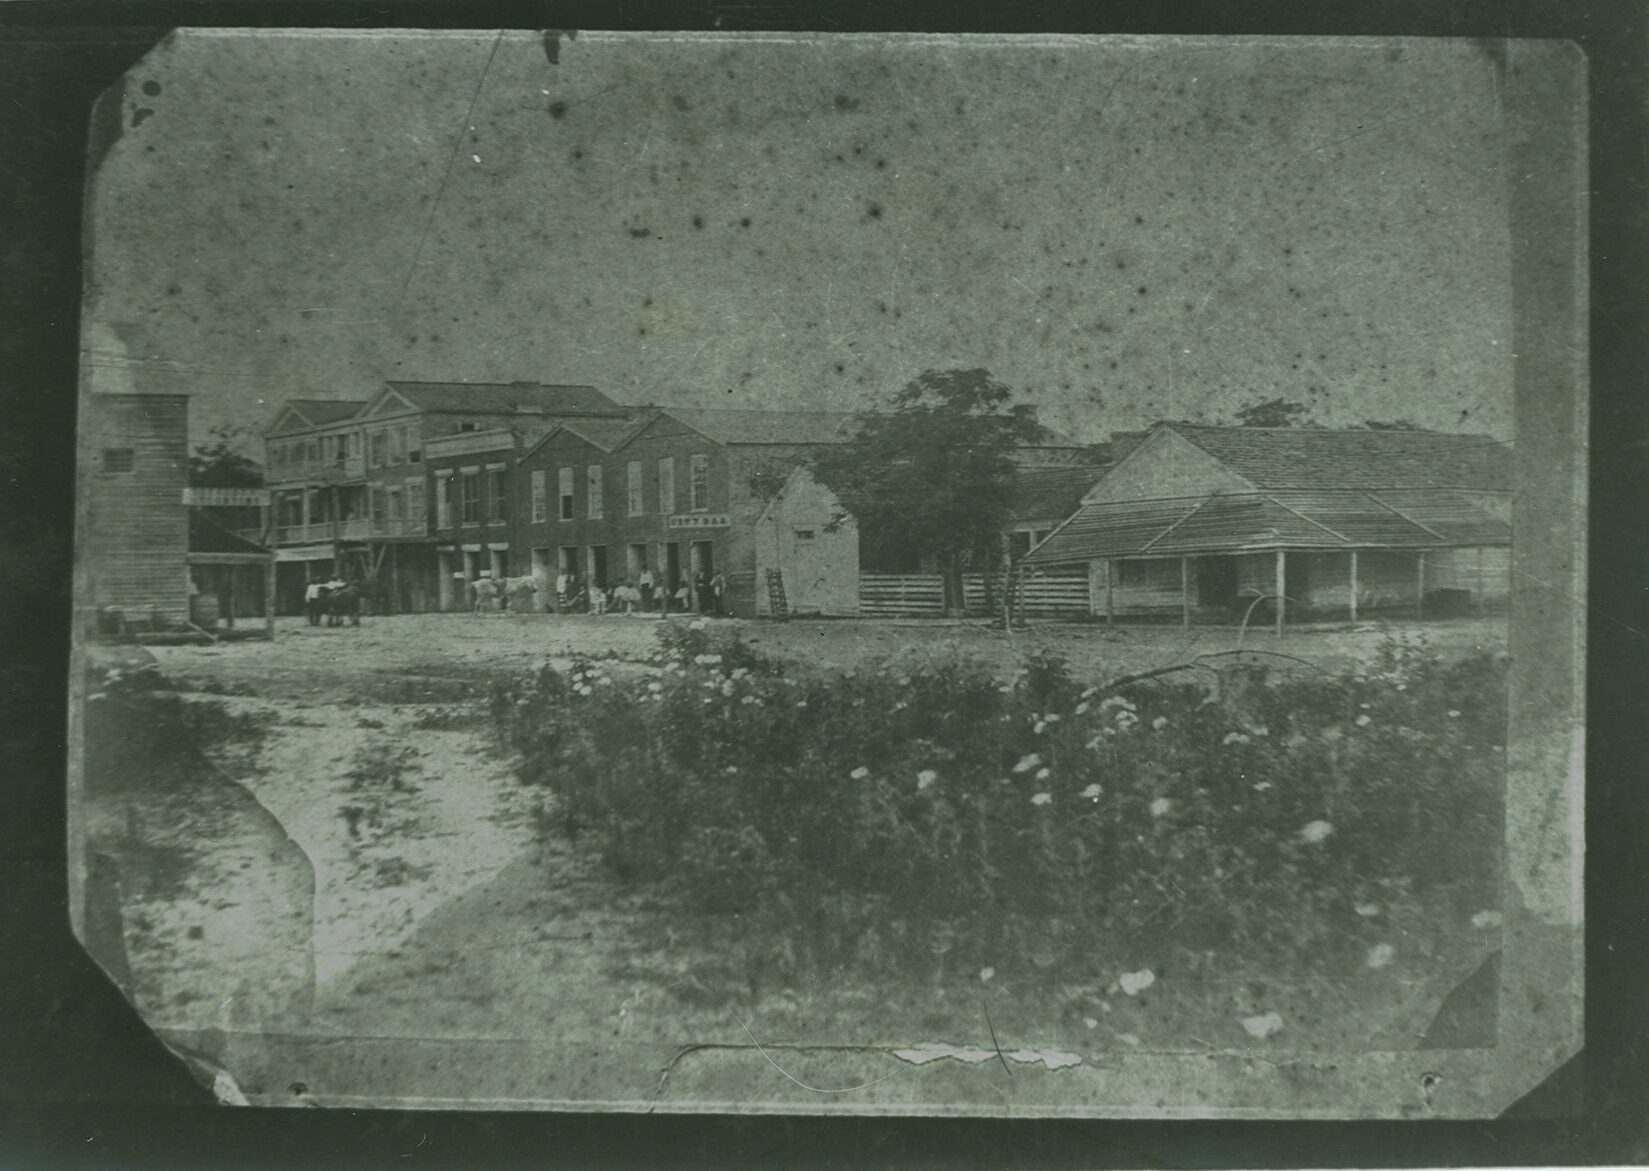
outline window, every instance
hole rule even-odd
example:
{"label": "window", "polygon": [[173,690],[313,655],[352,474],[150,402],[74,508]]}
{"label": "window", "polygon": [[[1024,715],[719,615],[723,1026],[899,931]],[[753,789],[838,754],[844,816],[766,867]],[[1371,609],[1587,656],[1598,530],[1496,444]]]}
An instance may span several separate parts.
{"label": "window", "polygon": [[361,453],[361,432],[351,432],[348,437],[349,443],[349,453],[351,457],[358,457]]}
{"label": "window", "polygon": [[104,448],[102,464],[104,472],[115,473],[126,473],[133,472],[135,468],[135,452],[133,448],[124,447],[120,448]]}
{"label": "window", "polygon": [[574,501],[574,470],[570,467],[563,467],[558,470],[559,518],[564,521],[573,519],[575,514]]}
{"label": "window", "polygon": [[690,470],[691,511],[702,512],[709,510],[708,487],[708,456],[701,454],[691,455]]}
{"label": "window", "polygon": [[673,457],[664,457],[658,463],[659,512],[667,517],[675,511],[674,465]]}
{"label": "window", "polygon": [[384,466],[387,452],[387,437],[385,431],[379,430],[371,433],[368,440],[368,462],[370,467],[375,468]]}
{"label": "window", "polygon": [[1120,559],[1116,562],[1118,586],[1150,589],[1179,591],[1182,583],[1180,562],[1175,557],[1139,560]]}
{"label": "window", "polygon": [[506,472],[502,466],[488,468],[486,475],[489,499],[488,506],[488,515],[489,523],[496,524],[506,523],[508,517],[507,500],[508,496]]}
{"label": "window", "polygon": [[627,510],[629,516],[641,516],[644,512],[642,465],[640,461],[632,461],[627,464]]}
{"label": "window", "polygon": [[597,464],[587,466],[587,516],[591,519],[600,519],[603,515],[603,467]]}
{"label": "window", "polygon": [[399,521],[405,518],[405,504],[402,489],[397,487],[390,487],[386,489],[387,503],[387,518],[393,521]]}
{"label": "window", "polygon": [[387,433],[388,446],[387,451],[387,460],[388,466],[397,466],[405,462],[405,436],[402,428],[392,428]]}
{"label": "window", "polygon": [[480,524],[481,494],[481,477],[478,470],[463,470],[460,475],[459,484],[459,505],[462,525],[467,526]]}
{"label": "window", "polygon": [[548,519],[546,472],[542,470],[533,470],[530,475],[531,495],[531,523],[542,523]]}
{"label": "window", "polygon": [[388,516],[386,495],[383,486],[375,484],[370,487],[370,512],[371,520],[375,523],[383,523]]}
{"label": "window", "polygon": [[795,538],[799,541],[811,541],[815,539],[815,531],[810,529],[798,529],[794,531]]}
{"label": "window", "polygon": [[410,424],[405,427],[405,449],[408,463],[421,463],[421,435],[417,424]]}
{"label": "window", "polygon": [[438,473],[435,480],[436,496],[436,523],[438,528],[451,528],[453,523],[451,500],[449,496],[451,481],[450,473],[444,471]]}
{"label": "window", "polygon": [[305,449],[306,461],[310,464],[315,464],[319,462],[319,440],[312,439],[307,441]]}
{"label": "window", "polygon": [[425,485],[422,480],[410,479],[405,482],[406,504],[406,514],[409,521],[422,525],[426,518]]}
{"label": "window", "polygon": [[474,432],[476,429],[476,424],[473,422],[461,422],[458,428],[459,432],[464,433]]}

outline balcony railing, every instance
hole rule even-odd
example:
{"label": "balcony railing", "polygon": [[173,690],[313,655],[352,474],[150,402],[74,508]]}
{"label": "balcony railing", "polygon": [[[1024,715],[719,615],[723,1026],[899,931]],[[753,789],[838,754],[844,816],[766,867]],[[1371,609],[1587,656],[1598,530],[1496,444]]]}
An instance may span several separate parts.
{"label": "balcony railing", "polygon": [[299,461],[284,464],[270,471],[267,479],[273,484],[296,482],[318,482],[332,484],[356,481],[365,479],[365,465],[363,457],[351,457],[341,461],[333,460]]}
{"label": "balcony railing", "polygon": [[[353,541],[379,537],[419,536],[427,533],[427,523],[422,519],[392,519],[370,520],[363,518],[353,518],[334,522],[326,521],[275,526],[269,539],[278,544],[302,544],[328,542],[338,540]],[[259,541],[264,539],[263,529],[242,529],[240,534],[250,540]]]}

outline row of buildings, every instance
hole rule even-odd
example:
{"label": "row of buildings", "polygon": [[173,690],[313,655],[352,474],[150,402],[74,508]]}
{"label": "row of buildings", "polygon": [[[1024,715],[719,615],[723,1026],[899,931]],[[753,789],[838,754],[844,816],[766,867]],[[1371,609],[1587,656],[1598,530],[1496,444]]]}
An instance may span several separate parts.
{"label": "row of buildings", "polygon": [[[306,583],[336,574],[368,583],[384,612],[466,609],[469,584],[481,577],[536,577],[546,585],[568,568],[593,585],[612,586],[650,569],[663,584],[720,571],[732,613],[756,617],[782,603],[791,612],[839,615],[935,613],[946,603],[938,575],[865,536],[841,502],[806,471],[812,453],[850,438],[850,414],[620,405],[590,386],[394,382],[367,401],[296,399],[285,404],[263,437],[267,488],[246,498],[189,491],[185,483],[187,401],[177,396],[93,396],[81,466],[91,469],[82,524],[94,547],[84,601],[107,608],[124,597],[176,587],[214,596],[216,613],[300,613]],[[1020,602],[1031,612],[1208,620],[1262,612],[1268,617],[1403,611],[1498,605],[1509,591],[1511,452],[1489,437],[1399,430],[1245,429],[1165,423],[1094,447],[1055,436],[1017,452],[1012,518],[1002,536]],[[1002,596],[977,576],[963,583],[966,604],[979,610]],[[231,530],[226,509],[255,499],[263,509]]]}

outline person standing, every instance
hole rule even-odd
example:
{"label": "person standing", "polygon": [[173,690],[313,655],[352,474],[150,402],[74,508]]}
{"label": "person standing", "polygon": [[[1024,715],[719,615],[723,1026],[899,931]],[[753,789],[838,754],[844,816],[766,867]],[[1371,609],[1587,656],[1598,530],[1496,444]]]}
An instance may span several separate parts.
{"label": "person standing", "polygon": [[304,599],[307,622],[308,626],[319,627],[322,623],[322,617],[326,609],[323,584],[319,579],[309,581],[305,590]]}
{"label": "person standing", "polygon": [[344,623],[344,615],[342,609],[333,601],[345,588],[345,581],[335,572],[325,585],[325,596],[327,600],[327,626],[332,627],[341,627]]}
{"label": "person standing", "polygon": [[708,568],[701,568],[696,576],[694,583],[696,608],[699,613],[707,615],[711,613],[713,598],[711,587],[711,576]]}
{"label": "person standing", "polygon": [[639,595],[643,612],[649,612],[653,609],[654,577],[650,567],[643,566],[638,581]]}
{"label": "person standing", "polygon": [[719,617],[725,616],[725,597],[726,581],[724,573],[718,568],[710,581],[712,611],[713,615]]}

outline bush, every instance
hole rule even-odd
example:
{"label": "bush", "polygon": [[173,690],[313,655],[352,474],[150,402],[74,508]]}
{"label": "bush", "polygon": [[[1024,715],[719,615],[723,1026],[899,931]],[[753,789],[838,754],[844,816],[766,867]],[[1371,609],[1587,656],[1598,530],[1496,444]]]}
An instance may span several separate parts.
{"label": "bush", "polygon": [[951,970],[1058,971],[1067,979],[1117,965],[1185,964],[1262,971],[1353,968],[1392,916],[1429,916],[1440,924],[1497,901],[1506,696],[1504,663],[1485,655],[1449,665],[1419,646],[1391,643],[1363,674],[1273,677],[1251,667],[1225,676],[1215,699],[1201,687],[1144,682],[1113,690],[1081,685],[1057,656],[1035,658],[1007,683],[967,659],[906,669],[883,664],[826,676],[792,677],[730,633],[670,622],[661,629],[661,653],[642,678],[621,681],[587,659],[500,687],[492,702],[528,783],[552,791],[555,828],[592,838],[614,873],[697,912],[739,912],[746,945],[783,969]]}

